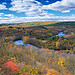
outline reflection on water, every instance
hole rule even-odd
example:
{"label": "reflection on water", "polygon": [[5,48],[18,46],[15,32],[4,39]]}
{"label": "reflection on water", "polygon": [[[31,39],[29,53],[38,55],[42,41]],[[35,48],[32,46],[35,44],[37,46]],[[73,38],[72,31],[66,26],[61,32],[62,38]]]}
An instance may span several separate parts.
{"label": "reflection on water", "polygon": [[[16,45],[24,45],[26,47],[30,47],[34,48],[33,47],[37,49],[35,50],[42,49],[34,45],[28,44],[24,44],[22,40],[18,40],[14,42]],[[62,56],[66,56],[67,58],[67,54],[69,56],[70,54],[72,58],[75,57],[75,55],[73,54],[68,53],[68,54],[63,52],[62,55]],[[56,50],[51,50],[49,51],[55,53]]]}
{"label": "reflection on water", "polygon": [[[25,47],[29,47],[29,46],[38,48],[40,48],[36,46],[31,44],[24,44],[22,40],[19,40],[15,41],[15,44],[18,45],[24,45]],[[57,35],[55,35],[61,37],[67,35],[62,33],[64,32],[61,32]]]}
{"label": "reflection on water", "polygon": [[28,44],[24,44],[22,40],[18,40],[14,42],[16,43],[14,44],[19,45],[24,45],[25,47],[29,47],[29,46],[38,48],[40,48],[34,45]]}
{"label": "reflection on water", "polygon": [[61,37],[67,35],[62,32],[61,32],[57,35],[55,35]]}

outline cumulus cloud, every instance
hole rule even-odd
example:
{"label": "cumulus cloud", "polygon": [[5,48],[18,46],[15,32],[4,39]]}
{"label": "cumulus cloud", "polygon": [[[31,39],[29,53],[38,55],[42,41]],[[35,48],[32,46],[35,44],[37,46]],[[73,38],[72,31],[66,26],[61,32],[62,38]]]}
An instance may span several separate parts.
{"label": "cumulus cloud", "polygon": [[4,6],[5,3],[1,4],[0,5],[0,10],[5,9],[7,9],[5,5]]}
{"label": "cumulus cloud", "polygon": [[[8,9],[12,11],[16,11],[18,13],[24,12],[27,17],[35,17],[35,16],[41,16],[42,15],[42,16],[47,16],[48,15],[48,16],[52,16],[51,13],[47,13],[47,11],[44,11],[42,8],[43,5],[39,2],[35,0],[12,0],[11,5],[13,6],[11,8]],[[42,14],[43,14],[43,15]]]}
{"label": "cumulus cloud", "polygon": [[[58,1],[54,3],[47,5],[43,5],[39,2],[35,0],[11,0],[12,2],[11,3],[12,7],[10,8],[9,9],[9,10],[14,11],[16,11],[18,13],[24,12],[27,17],[30,17],[41,16],[42,13],[44,17],[45,16],[52,16],[50,15],[51,13],[50,14],[46,11],[43,10],[45,9],[50,10],[61,11],[63,13],[69,13],[71,9],[72,10],[75,10],[75,0],[68,0],[70,1],[66,0]],[[48,3],[48,0],[47,1]]]}
{"label": "cumulus cloud", "polygon": [[64,10],[66,11],[62,11],[62,13],[69,13],[71,11],[69,10]]}
{"label": "cumulus cloud", "polygon": [[43,10],[41,8],[42,3],[41,5],[41,3],[35,0],[12,0],[11,4],[12,6],[13,7],[9,8],[9,10],[14,11],[16,11],[18,13],[25,12],[25,15],[28,16],[37,16],[41,14],[42,12],[43,14]]}
{"label": "cumulus cloud", "polygon": [[66,13],[71,11],[69,10],[75,10],[75,0],[61,0],[63,1],[58,1],[54,3],[47,5],[43,5],[42,9],[48,9],[58,11],[60,11]]}
{"label": "cumulus cloud", "polygon": [[[47,5],[43,5],[39,2],[35,0],[12,0],[11,5],[13,6],[9,8],[9,10],[14,11],[16,11],[18,13],[24,12],[26,16],[27,17],[19,17],[12,14],[8,14],[0,13],[0,23],[15,23],[28,22],[43,21],[75,21],[75,15],[74,14],[70,16],[57,16],[52,13],[48,13],[48,11],[43,10],[45,9],[59,11],[61,11],[63,13],[69,13],[71,9],[72,10],[75,10],[75,0],[68,0],[70,1],[66,0],[58,1],[54,3]],[[1,6],[0,5],[0,10],[5,9],[6,9],[6,6],[4,5],[5,3],[4,4],[0,4]]]}
{"label": "cumulus cloud", "polygon": [[[45,16],[51,16],[51,12],[50,14],[46,11],[43,10],[45,9],[50,10],[61,11],[63,13],[69,13],[71,9],[72,10],[75,10],[75,0],[66,0],[58,1],[54,3],[47,5],[43,5],[39,2],[35,0],[11,0],[12,2],[11,3],[12,7],[10,8],[9,9],[9,10],[14,11],[16,11],[18,13],[24,12],[27,17],[30,17],[41,16],[42,13],[44,17]],[[50,2],[48,0],[45,2]]]}
{"label": "cumulus cloud", "polygon": [[[40,17],[42,16],[34,17],[18,17],[12,14],[3,14],[4,17],[1,16],[0,19],[0,23],[19,23],[26,22],[30,22],[43,21],[75,21],[75,15],[74,14],[70,16],[64,16],[66,17],[62,16],[48,16]],[[1,13],[0,12],[0,14],[1,14]]]}

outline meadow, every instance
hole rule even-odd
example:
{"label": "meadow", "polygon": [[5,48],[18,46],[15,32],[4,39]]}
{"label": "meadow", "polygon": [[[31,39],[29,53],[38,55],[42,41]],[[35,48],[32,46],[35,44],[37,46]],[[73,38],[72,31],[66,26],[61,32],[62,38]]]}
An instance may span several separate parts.
{"label": "meadow", "polygon": [[[2,24],[0,24],[0,75],[75,75],[75,22],[64,22],[54,21],[50,22],[46,21],[48,22],[40,22],[24,23]],[[24,45],[17,45],[13,42],[17,40],[23,40],[23,43],[26,44],[28,43],[34,45],[38,47],[40,47],[40,49],[32,46],[25,47]],[[67,35],[61,37],[57,36],[56,35],[61,32],[62,32]]]}

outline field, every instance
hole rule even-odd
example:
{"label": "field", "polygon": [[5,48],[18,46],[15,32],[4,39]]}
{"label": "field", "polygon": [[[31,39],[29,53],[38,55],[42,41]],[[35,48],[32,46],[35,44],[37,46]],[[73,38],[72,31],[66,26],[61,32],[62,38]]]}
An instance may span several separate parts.
{"label": "field", "polygon": [[[38,22],[22,23],[18,23],[4,24],[0,24],[0,75],[75,75],[75,22],[71,22],[53,21],[47,21],[45,22]],[[23,45],[15,45],[13,42],[17,40],[23,40],[23,43],[26,44],[28,43],[36,46],[38,47],[40,48],[38,48],[31,46],[26,47]],[[67,35],[61,37],[57,36],[56,35],[60,33],[61,32],[62,32]]]}

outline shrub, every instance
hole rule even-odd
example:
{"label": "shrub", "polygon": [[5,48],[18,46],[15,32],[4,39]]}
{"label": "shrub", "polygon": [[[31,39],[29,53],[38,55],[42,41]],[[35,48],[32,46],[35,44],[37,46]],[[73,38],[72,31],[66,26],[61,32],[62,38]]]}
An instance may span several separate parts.
{"label": "shrub", "polygon": [[65,50],[66,53],[69,53],[71,51],[69,50]]}
{"label": "shrub", "polygon": [[57,70],[53,69],[49,69],[46,75],[59,75],[59,72]]}
{"label": "shrub", "polygon": [[65,58],[63,57],[59,57],[58,61],[58,65],[64,66],[65,64]]}
{"label": "shrub", "polygon": [[14,28],[11,26],[9,26],[9,28]]}
{"label": "shrub", "polygon": [[38,70],[38,69],[27,65],[27,66],[21,68],[17,73],[17,75],[23,75],[21,74],[28,75],[38,75],[42,73]]}
{"label": "shrub", "polygon": [[12,74],[17,74],[15,73],[19,70],[17,65],[13,62],[9,61],[11,62],[7,62],[4,64],[6,72],[8,72]]}
{"label": "shrub", "polygon": [[59,53],[57,54],[62,54],[64,52],[61,50],[57,52]]}
{"label": "shrub", "polygon": [[74,55],[75,54],[75,50],[73,50]]}

